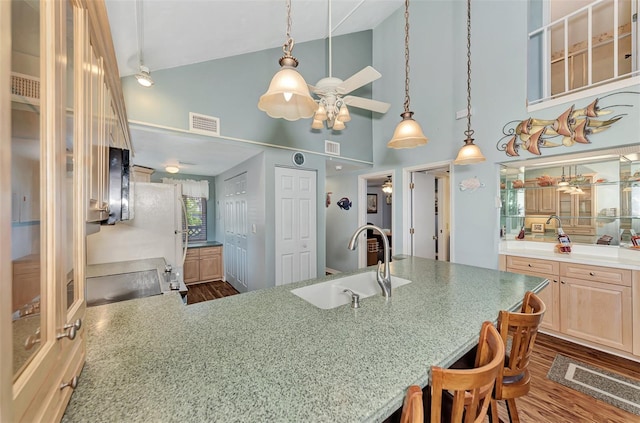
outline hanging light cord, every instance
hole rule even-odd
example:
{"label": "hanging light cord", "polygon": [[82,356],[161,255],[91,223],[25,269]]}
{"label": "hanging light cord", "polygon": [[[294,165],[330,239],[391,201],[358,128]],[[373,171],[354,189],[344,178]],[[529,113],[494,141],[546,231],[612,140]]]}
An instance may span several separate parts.
{"label": "hanging light cord", "polygon": [[135,7],[135,16],[137,24],[137,36],[138,52],[138,56],[139,66],[143,66],[144,64],[143,50],[144,42],[143,12],[143,7],[142,0],[136,0]]}
{"label": "hanging light cord", "polygon": [[474,132],[471,128],[471,0],[467,0],[467,130],[464,132],[467,139],[471,138]]}
{"label": "hanging light cord", "polygon": [[294,46],[294,41],[290,34],[291,32],[292,21],[291,16],[291,1],[287,0],[286,5],[286,41],[283,46],[283,50],[286,56],[291,56],[292,51]]}
{"label": "hanging light cord", "polygon": [[405,0],[405,92],[404,111],[409,113],[410,109],[409,83],[409,0]]}

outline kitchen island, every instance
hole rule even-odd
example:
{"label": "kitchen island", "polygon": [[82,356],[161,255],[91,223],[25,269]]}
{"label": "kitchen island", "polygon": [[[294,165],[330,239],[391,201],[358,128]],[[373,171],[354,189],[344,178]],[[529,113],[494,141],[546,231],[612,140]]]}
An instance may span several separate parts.
{"label": "kitchen island", "polygon": [[342,274],[262,290],[187,306],[182,303],[178,294],[157,296],[88,308],[85,322],[88,343],[86,363],[63,419],[64,422],[164,422],[177,421],[272,422],[332,422],[381,421],[401,406],[406,389],[410,384],[428,385],[430,365],[449,366],[476,343],[481,323],[486,320],[495,321],[499,310],[518,308],[526,290],[539,291],[548,283],[546,279],[457,264],[408,257],[391,262],[391,274],[413,281],[395,289],[389,303],[380,295],[362,299],[360,309],[353,309],[346,305],[328,310],[319,309],[291,293],[291,289],[343,276]]}

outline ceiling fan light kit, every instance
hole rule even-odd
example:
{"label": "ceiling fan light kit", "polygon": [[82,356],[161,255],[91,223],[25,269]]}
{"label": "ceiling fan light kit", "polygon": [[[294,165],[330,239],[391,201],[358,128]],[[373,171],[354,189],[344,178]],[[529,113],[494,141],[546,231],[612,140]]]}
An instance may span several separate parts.
{"label": "ceiling fan light kit", "polygon": [[280,58],[279,63],[281,68],[273,78],[266,93],[261,96],[258,103],[258,108],[266,112],[270,117],[277,118],[283,118],[290,121],[294,121],[303,118],[309,118],[313,116],[318,106],[310,95],[306,82],[296,69],[298,65],[298,60],[291,55],[294,45],[294,40],[290,37],[291,25],[291,1],[287,0],[287,31],[286,35],[287,39],[283,46],[284,56]]}
{"label": "ceiling fan light kit", "polygon": [[467,0],[467,128],[464,133],[466,137],[464,146],[460,149],[456,158],[453,164],[460,165],[465,165],[483,162],[486,160],[478,146],[473,143],[474,139],[472,137],[474,132],[471,128],[471,0]]}
{"label": "ceiling fan light kit", "polygon": [[403,119],[396,127],[392,139],[388,142],[387,147],[396,149],[407,148],[413,148],[421,145],[425,145],[428,141],[419,124],[413,118],[413,113],[410,109],[409,84],[409,0],[405,0],[405,91],[404,112],[400,115]]}
{"label": "ceiling fan light kit", "polygon": [[309,85],[310,91],[318,97],[318,108],[314,116],[311,128],[318,129],[316,121],[326,122],[327,127],[336,130],[341,130],[345,128],[345,122],[350,122],[351,118],[347,105],[380,113],[385,113],[389,110],[390,104],[366,98],[345,95],[383,76],[371,66],[366,67],[344,81],[332,76],[332,2],[328,0],[328,28],[329,62],[329,76],[319,80],[315,86]]}

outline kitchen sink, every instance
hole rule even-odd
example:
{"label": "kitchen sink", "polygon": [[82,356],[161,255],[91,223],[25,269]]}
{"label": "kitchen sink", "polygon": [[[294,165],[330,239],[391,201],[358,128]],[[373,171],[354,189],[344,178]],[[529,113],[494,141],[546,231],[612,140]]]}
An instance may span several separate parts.
{"label": "kitchen sink", "polygon": [[[351,302],[351,294],[343,292],[345,289],[349,289],[360,296],[361,299],[377,295],[381,295],[381,289],[376,280],[376,272],[365,272],[335,279],[295,289],[290,292],[321,309],[331,309]],[[392,290],[412,282],[409,280],[394,276],[391,276],[391,282]]]}

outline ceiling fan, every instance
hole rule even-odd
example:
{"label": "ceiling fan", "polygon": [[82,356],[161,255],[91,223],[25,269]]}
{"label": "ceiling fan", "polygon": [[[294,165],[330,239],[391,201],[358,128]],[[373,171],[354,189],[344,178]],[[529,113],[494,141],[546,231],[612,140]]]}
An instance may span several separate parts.
{"label": "ceiling fan", "polygon": [[331,0],[328,1],[329,13],[328,21],[329,25],[329,76],[319,80],[315,86],[308,84],[310,91],[318,97],[319,106],[314,116],[312,124],[312,129],[322,129],[326,120],[327,127],[336,130],[341,130],[345,128],[345,123],[351,120],[347,105],[380,113],[386,113],[390,107],[389,103],[356,96],[345,95],[359,88],[380,78],[382,75],[372,67],[368,66],[345,80],[340,79],[332,76],[332,37]]}

